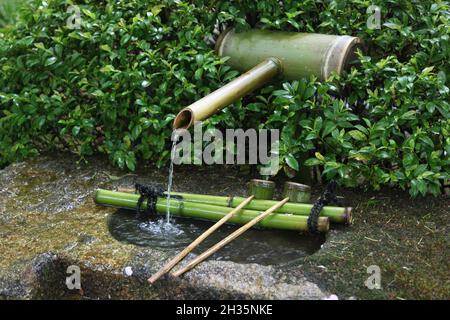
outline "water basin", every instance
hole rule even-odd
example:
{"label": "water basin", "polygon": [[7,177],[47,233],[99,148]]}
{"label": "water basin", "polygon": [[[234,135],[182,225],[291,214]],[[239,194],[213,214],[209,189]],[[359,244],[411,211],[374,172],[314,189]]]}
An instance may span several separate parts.
{"label": "water basin", "polygon": [[[317,236],[302,234],[292,231],[269,230],[259,229],[251,229],[213,255],[210,259],[231,261],[241,263],[256,263],[264,265],[279,265],[293,262],[317,251],[325,240],[324,236]],[[166,219],[162,216],[156,217],[149,222],[144,222],[137,218],[134,212],[126,210],[118,210],[111,215],[109,221],[109,229],[113,237],[119,241],[140,246],[149,246],[157,249],[173,251],[174,255],[185,247],[213,224],[213,222],[181,218],[172,218],[171,223],[167,228]],[[219,229],[200,244],[192,253],[199,254],[219,241],[238,228],[238,226],[227,224]]]}

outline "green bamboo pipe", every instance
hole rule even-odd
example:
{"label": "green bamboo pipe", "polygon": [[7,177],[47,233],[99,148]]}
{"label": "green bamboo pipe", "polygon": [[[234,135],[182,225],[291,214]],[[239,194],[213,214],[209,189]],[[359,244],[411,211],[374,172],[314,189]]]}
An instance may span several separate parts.
{"label": "green bamboo pipe", "polygon": [[[176,192],[171,192],[171,194],[181,196],[185,201],[197,203],[202,203],[225,207],[235,207],[246,199],[242,197],[224,196],[218,196],[197,194]],[[330,222],[336,223],[351,224],[352,222],[352,207],[341,207],[325,206],[322,210],[320,216],[329,218]],[[305,216],[309,215],[313,204],[287,202],[279,209],[275,211],[278,213],[288,213],[296,215]],[[255,199],[246,207],[251,210],[259,210],[263,211],[274,205],[278,201],[274,200],[263,200]]]}
{"label": "green bamboo pipe", "polygon": [[260,30],[256,29],[238,33],[231,29],[223,32],[219,37],[216,43],[216,51],[219,56],[228,56],[227,64],[244,73],[227,84],[181,110],[174,119],[173,129],[188,129],[197,121],[201,121],[208,118],[222,109],[273,79],[277,77],[287,80],[298,80],[315,76],[321,80],[325,80],[334,72],[341,73],[353,58],[360,41],[357,37],[330,35]]}
{"label": "green bamboo pipe", "polygon": [[341,73],[355,57],[355,53],[360,43],[359,38],[345,35],[333,35],[276,31],[253,29],[242,32],[236,32],[233,28],[223,32],[219,37],[216,43],[216,51],[219,56],[228,56],[227,64],[240,71],[246,71],[265,59],[272,57],[278,58],[282,66],[282,77],[287,80],[298,80],[304,78],[309,78],[312,74],[322,81],[328,79],[332,72]]}
{"label": "green bamboo pipe", "polygon": [[222,109],[263,85],[280,73],[281,65],[277,58],[269,58],[259,61],[249,70],[240,76],[215,91],[186,107],[180,111],[174,120],[173,125],[173,129],[187,129],[192,126],[195,122],[205,120]]}
{"label": "green bamboo pipe", "polygon": [[[171,198],[169,202],[169,209],[171,214],[175,216],[217,221],[229,212],[230,208],[208,204],[191,202]],[[97,189],[94,200],[96,204],[127,209],[135,209],[139,198],[138,194],[111,191],[102,189]],[[273,214],[260,222],[258,226],[265,228],[274,229],[302,231],[308,231],[307,222],[307,217],[303,216],[283,214]],[[260,211],[243,209],[228,221],[231,223],[244,224],[250,221],[261,213]],[[158,213],[165,214],[167,209],[167,198],[158,198],[156,204],[156,209]],[[318,228],[320,232],[327,232],[329,229],[329,219],[325,217],[320,217],[318,223]],[[148,206],[145,200],[142,205],[144,209]]]}

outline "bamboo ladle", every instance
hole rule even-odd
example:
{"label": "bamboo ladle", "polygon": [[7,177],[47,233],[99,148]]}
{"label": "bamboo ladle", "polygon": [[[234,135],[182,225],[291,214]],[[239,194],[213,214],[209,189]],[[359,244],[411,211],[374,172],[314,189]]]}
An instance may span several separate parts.
{"label": "bamboo ladle", "polygon": [[195,267],[198,263],[202,262],[227,244],[239,236],[275,211],[289,201],[288,196],[282,200],[271,207],[235,231],[219,242],[210,248],[194,259],[185,266],[172,274],[173,276],[177,277],[190,270]]}
{"label": "bamboo ladle", "polygon": [[198,237],[175,257],[165,265],[156,273],[149,278],[148,282],[152,284],[162,276],[168,272],[179,262],[196,247],[205,239],[237,213],[249,203],[253,200],[254,196],[252,195],[244,200],[241,204],[232,210],[224,216],[212,226]]}

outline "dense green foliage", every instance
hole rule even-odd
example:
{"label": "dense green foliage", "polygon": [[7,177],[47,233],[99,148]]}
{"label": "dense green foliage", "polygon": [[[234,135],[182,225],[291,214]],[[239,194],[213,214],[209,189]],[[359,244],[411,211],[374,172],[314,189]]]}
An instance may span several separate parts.
{"label": "dense green foliage", "polygon": [[21,8],[24,3],[25,0],[0,0],[0,28],[4,28],[14,24],[19,13],[19,9]]}
{"label": "dense green foliage", "polygon": [[[440,1],[286,1],[281,5],[276,1],[150,1],[146,0],[114,1],[49,1],[34,1],[15,30],[3,36],[0,46],[0,100],[0,165],[23,159],[44,150],[65,148],[84,157],[98,151],[107,154],[116,165],[134,170],[138,159],[150,160],[160,166],[168,162],[171,122],[178,110],[238,75],[215,55],[205,38],[211,38],[217,20],[220,27],[233,26],[242,29],[253,27],[280,30],[354,35],[363,39],[366,49],[360,56],[360,63],[347,73],[322,84],[311,78],[296,82],[276,83],[237,103],[207,121],[208,125],[220,127],[281,128],[282,132],[280,155],[286,171],[297,170],[302,166],[319,166],[326,178],[335,178],[345,185],[370,184],[376,188],[390,184],[409,189],[412,195],[441,192],[444,181],[449,178],[450,130],[449,90],[446,84],[450,72],[449,23],[449,3]],[[381,29],[369,29],[366,24],[371,13],[365,12],[372,3],[381,7]],[[66,12],[70,2],[81,7],[81,29],[70,29],[66,24],[73,12]]]}

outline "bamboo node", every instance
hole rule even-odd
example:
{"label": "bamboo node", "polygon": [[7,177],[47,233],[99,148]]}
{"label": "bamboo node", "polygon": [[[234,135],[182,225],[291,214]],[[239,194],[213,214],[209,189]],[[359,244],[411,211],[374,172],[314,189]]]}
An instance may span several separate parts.
{"label": "bamboo node", "polygon": [[227,205],[228,207],[232,207],[233,199],[234,201],[234,196],[229,196],[227,200]]}

